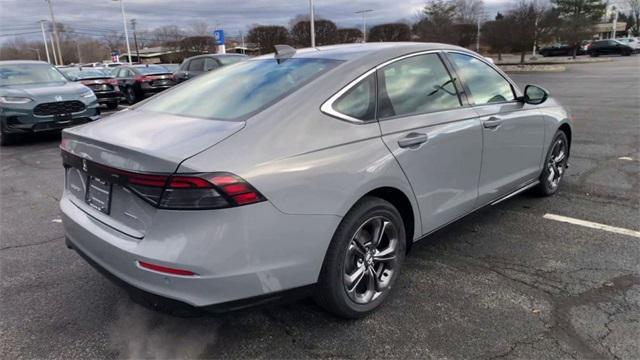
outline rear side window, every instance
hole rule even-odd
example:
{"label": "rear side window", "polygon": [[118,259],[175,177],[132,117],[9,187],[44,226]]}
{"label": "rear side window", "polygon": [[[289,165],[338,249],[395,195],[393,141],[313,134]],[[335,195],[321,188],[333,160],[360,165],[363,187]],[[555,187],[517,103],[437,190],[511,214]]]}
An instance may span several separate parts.
{"label": "rear side window", "polygon": [[225,120],[233,120],[245,118],[273,104],[339,64],[339,60],[303,58],[293,58],[279,62],[274,59],[245,61],[233,66],[228,66],[189,81],[179,86],[150,98],[145,104],[141,105],[139,109],[150,111],[174,114],[184,116]]}
{"label": "rear side window", "polygon": [[515,98],[511,85],[508,81],[492,68],[483,62],[471,56],[457,53],[449,53],[449,57],[455,65],[457,71],[464,81],[469,89],[475,105],[481,105],[493,103],[505,102],[514,100]]}
{"label": "rear side window", "polygon": [[217,61],[211,58],[205,58],[204,69],[206,71],[210,71],[218,67],[218,65]]}
{"label": "rear side window", "polygon": [[382,119],[391,117],[440,111],[457,108],[462,106],[453,80],[437,54],[426,54],[411,57],[391,63],[378,71],[378,118]]}
{"label": "rear side window", "polygon": [[189,66],[189,71],[196,71],[200,72],[204,71],[205,58],[197,58],[191,60]]}
{"label": "rear side window", "polygon": [[376,96],[375,85],[375,74],[372,74],[351,88],[333,103],[332,107],[335,111],[353,118],[364,121],[375,119]]}

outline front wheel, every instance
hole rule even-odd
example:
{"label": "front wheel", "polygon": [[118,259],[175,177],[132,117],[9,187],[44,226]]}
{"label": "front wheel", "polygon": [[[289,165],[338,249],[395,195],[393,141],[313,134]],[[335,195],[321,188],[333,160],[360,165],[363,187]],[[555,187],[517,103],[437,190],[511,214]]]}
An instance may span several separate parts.
{"label": "front wheel", "polygon": [[569,156],[569,144],[566,134],[562,131],[558,131],[555,135],[547,154],[544,167],[539,179],[539,183],[537,187],[538,193],[543,196],[550,196],[556,193],[558,189],[566,169]]}
{"label": "front wheel", "polygon": [[405,257],[406,247],[406,235],[403,221],[397,209],[387,201],[374,197],[365,197],[355,205],[344,218],[335,233],[327,252],[320,276],[316,300],[321,306],[338,316],[346,318],[360,318],[372,312],[385,301],[396,281]]}

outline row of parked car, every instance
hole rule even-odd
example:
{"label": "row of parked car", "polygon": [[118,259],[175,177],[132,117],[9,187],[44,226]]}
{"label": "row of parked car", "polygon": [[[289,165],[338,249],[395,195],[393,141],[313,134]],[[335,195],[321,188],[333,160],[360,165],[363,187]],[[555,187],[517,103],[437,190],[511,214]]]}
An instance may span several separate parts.
{"label": "row of parked car", "polygon": [[0,144],[4,145],[12,142],[21,135],[37,132],[50,131],[95,120],[100,117],[100,105],[104,105],[109,109],[116,109],[121,101],[132,104],[199,75],[247,59],[245,55],[227,54],[207,54],[185,59],[182,64],[120,64],[71,66],[55,67],[45,62],[33,61],[0,61]]}
{"label": "row of parked car", "polygon": [[[576,55],[588,55],[595,57],[602,55],[617,54],[625,56],[640,52],[640,38],[628,37],[629,38],[607,39],[591,41],[584,41],[581,46],[576,49]],[[538,52],[541,55],[545,57],[556,56],[569,56],[573,54],[574,47],[566,44],[555,44],[551,46],[541,48]]]}

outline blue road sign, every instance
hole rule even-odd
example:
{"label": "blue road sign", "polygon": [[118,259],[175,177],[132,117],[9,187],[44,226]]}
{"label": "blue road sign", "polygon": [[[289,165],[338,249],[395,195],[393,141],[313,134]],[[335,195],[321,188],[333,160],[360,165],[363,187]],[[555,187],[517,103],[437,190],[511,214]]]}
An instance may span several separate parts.
{"label": "blue road sign", "polygon": [[215,30],[213,33],[214,38],[215,40],[215,44],[218,45],[224,45],[224,31],[222,30]]}

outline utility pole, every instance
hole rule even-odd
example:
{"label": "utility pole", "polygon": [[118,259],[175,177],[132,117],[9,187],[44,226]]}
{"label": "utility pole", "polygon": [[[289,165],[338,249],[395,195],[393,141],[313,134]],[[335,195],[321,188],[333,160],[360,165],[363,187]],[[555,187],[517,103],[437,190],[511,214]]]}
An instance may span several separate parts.
{"label": "utility pole", "polygon": [[56,65],[61,65],[61,64],[58,59],[59,59],[56,51],[54,41],[53,36],[51,36],[50,39],[52,51],[52,56],[53,54],[54,61]]}
{"label": "utility pole", "polygon": [[62,65],[63,65],[63,59],[60,44],[57,26],[55,19],[52,5],[51,0],[46,0],[48,3],[52,23],[53,33],[55,40],[55,44],[56,42],[59,63],[57,64]]}
{"label": "utility pole", "polygon": [[370,9],[366,9],[364,10],[356,11],[355,14],[362,14],[363,22],[363,26],[362,30],[363,36],[363,43],[366,43],[366,14],[375,10]]}
{"label": "utility pole", "polygon": [[51,63],[51,58],[50,58],[48,46],[44,28],[44,24],[45,20],[40,20],[39,23],[40,23],[43,39],[43,41],[47,58],[47,62],[50,63]]}
{"label": "utility pole", "polygon": [[315,26],[314,5],[314,0],[309,0],[310,12],[310,29],[311,43],[311,47],[314,48],[316,47],[315,38]]}
{"label": "utility pole", "polygon": [[136,57],[138,62],[140,62],[139,53],[139,51],[137,39],[136,25],[137,23],[136,19],[132,19],[130,20],[133,32],[134,37],[134,41],[136,53]]}
{"label": "utility pole", "polygon": [[125,38],[127,49],[128,61],[130,65],[132,64],[131,53],[130,45],[129,40],[127,27],[127,23],[124,6],[123,0],[112,0],[115,1],[119,1],[120,3],[123,21],[123,23]]}
{"label": "utility pole", "polygon": [[245,44],[245,40],[243,31],[240,31],[242,51],[242,54],[246,54]]}
{"label": "utility pole", "polygon": [[537,0],[534,0],[533,6],[534,18],[534,35],[533,44],[532,55],[532,59],[536,58],[537,45],[538,33],[538,11]]}
{"label": "utility pole", "polygon": [[613,28],[612,33],[612,39],[615,39],[616,37],[616,32],[618,17],[618,11],[616,7],[614,6],[613,5],[612,9],[614,12]]}
{"label": "utility pole", "polygon": [[29,50],[35,51],[37,54],[38,61],[42,61],[41,60],[40,52],[38,48],[29,48]]}

